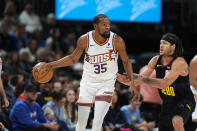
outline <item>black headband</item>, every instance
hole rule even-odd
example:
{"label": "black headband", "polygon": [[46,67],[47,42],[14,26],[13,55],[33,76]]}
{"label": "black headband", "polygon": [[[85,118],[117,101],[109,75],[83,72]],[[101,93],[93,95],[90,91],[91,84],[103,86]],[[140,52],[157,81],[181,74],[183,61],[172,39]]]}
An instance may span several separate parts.
{"label": "black headband", "polygon": [[166,35],[165,35],[160,39],[163,40],[168,41],[171,45],[176,44],[177,44],[177,40],[174,38],[170,36]]}

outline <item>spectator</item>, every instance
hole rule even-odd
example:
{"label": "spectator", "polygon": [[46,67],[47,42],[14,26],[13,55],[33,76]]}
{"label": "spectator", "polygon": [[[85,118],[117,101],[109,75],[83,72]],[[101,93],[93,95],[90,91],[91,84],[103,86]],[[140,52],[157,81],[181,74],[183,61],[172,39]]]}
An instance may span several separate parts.
{"label": "spectator", "polygon": [[50,53],[46,48],[42,47],[38,49],[36,53],[36,60],[37,58],[36,63],[46,61],[44,62],[49,61],[50,55]]}
{"label": "spectator", "polygon": [[[42,108],[42,109],[45,115],[46,114],[47,116],[47,112],[51,111],[50,110],[54,113],[55,117],[55,121],[57,121],[65,131],[69,131],[69,130],[66,124],[65,114],[64,105],[66,100],[65,95],[61,92],[54,92],[52,96],[53,96],[53,100],[52,101],[48,101]],[[46,117],[50,117],[49,115]],[[50,114],[52,114],[51,112]]]}
{"label": "spectator", "polygon": [[64,90],[66,91],[68,89],[73,89],[73,83],[71,78],[69,77],[67,77],[62,81],[63,89]]}
{"label": "spectator", "polygon": [[41,31],[37,30],[34,30],[32,34],[32,38],[36,39],[38,44],[38,46],[43,47],[45,46],[45,41],[42,36]]}
{"label": "spectator", "polygon": [[27,85],[27,86],[25,89],[24,94],[20,96],[18,101],[15,104],[10,114],[10,119],[12,123],[13,129],[13,131],[28,131],[26,130],[33,131],[46,131],[49,129],[55,131],[57,131],[59,127],[59,125],[55,122],[49,123],[45,117],[44,116],[38,103],[34,101],[37,99],[37,90],[35,86],[33,85]]}
{"label": "spectator", "polygon": [[47,102],[52,100],[53,99],[52,96],[52,83],[53,85],[52,81],[52,80],[47,83],[40,84],[40,92],[38,93],[38,97],[37,101],[41,107],[47,103]]}
{"label": "spectator", "polygon": [[6,61],[4,66],[8,74],[9,75],[18,74],[22,72],[23,71],[18,70],[20,69],[19,66],[19,56],[18,52],[14,51],[15,52],[11,52],[8,57],[8,60]]}
{"label": "spectator", "polygon": [[7,1],[4,11],[4,15],[9,15],[10,17],[10,21],[12,25],[17,25],[18,21],[18,18],[15,5],[13,1],[9,1],[8,3]]}
{"label": "spectator", "polygon": [[53,13],[49,13],[47,16],[46,24],[44,26],[44,38],[46,38],[52,35],[56,28],[58,28],[57,22]]}
{"label": "spectator", "polygon": [[4,20],[1,25],[0,32],[0,49],[2,49],[8,52],[15,51],[17,50],[18,46],[14,40],[14,39],[9,33],[9,27],[8,22],[7,24]]}
{"label": "spectator", "polygon": [[29,52],[27,48],[22,48],[19,53],[19,60],[20,58],[19,66],[20,70],[24,71],[22,73],[26,78],[30,78],[31,77],[31,73],[30,73],[32,69],[32,66],[29,60],[30,59]]}
{"label": "spectator", "polygon": [[76,102],[75,99],[75,93],[73,89],[68,89],[65,94],[66,94],[65,110],[65,113],[68,126],[70,129],[70,130],[74,130],[76,126],[77,120],[77,111],[75,103]]}
{"label": "spectator", "polygon": [[19,19],[20,23],[22,23],[26,25],[26,31],[30,33],[31,33],[35,30],[40,30],[41,32],[42,28],[42,27],[39,16],[35,14],[34,13],[32,7],[33,6],[29,3],[27,4],[26,5],[24,11],[20,14]]}
{"label": "spectator", "polygon": [[54,82],[53,87],[53,92],[61,92],[63,90],[62,85],[63,84],[59,81],[55,81],[57,82]]}
{"label": "spectator", "polygon": [[121,108],[121,113],[122,113],[125,120],[127,124],[131,125],[133,129],[133,130],[137,130],[134,128],[140,129],[138,130],[145,131],[152,130],[154,128],[155,124],[155,122],[149,122],[149,123],[141,119],[140,111],[139,108],[141,104],[142,100],[142,95],[139,102],[138,100],[132,101],[132,96],[129,96],[129,103],[131,104],[127,105],[126,105],[122,107]]}
{"label": "spectator", "polygon": [[55,28],[57,29],[54,29],[52,36],[49,36],[46,40],[46,44],[49,48],[51,51],[56,52],[62,52],[62,53],[66,52],[65,47],[61,42],[61,32],[59,28]]}
{"label": "spectator", "polygon": [[[11,75],[10,81],[9,79],[8,86],[6,88],[6,92],[8,99],[10,103],[10,108],[12,108],[15,103],[16,100],[19,95],[19,91],[21,93],[23,90],[22,86],[23,86],[24,77],[21,75],[13,75],[12,77]],[[15,93],[16,95],[16,96],[14,95]]]}
{"label": "spectator", "polygon": [[15,34],[18,41],[19,47],[19,49],[24,48],[27,46],[27,42],[26,44],[28,38],[28,34],[25,30],[25,24],[20,23],[15,27],[14,34]]}
{"label": "spectator", "polygon": [[28,49],[30,53],[30,61],[31,63],[35,61],[36,59],[36,53],[38,48],[38,44],[36,39],[29,39],[28,42]]}
{"label": "spectator", "polygon": [[[159,95],[158,89],[150,86],[146,84],[142,84],[137,87],[140,93],[143,97],[143,101],[141,106],[140,109],[142,117],[147,121],[158,121],[159,115],[161,108],[162,101]],[[145,69],[146,71],[147,66],[143,66],[145,67],[142,67],[139,73],[141,74]],[[156,73],[154,70],[150,77],[155,78],[156,78]]]}
{"label": "spectator", "polygon": [[118,101],[118,96],[116,91],[114,91],[112,99],[111,105],[108,112],[105,117],[104,120],[103,125],[106,131],[112,131],[116,128],[118,128],[122,126],[124,122],[124,120],[121,114],[119,104],[117,103]]}

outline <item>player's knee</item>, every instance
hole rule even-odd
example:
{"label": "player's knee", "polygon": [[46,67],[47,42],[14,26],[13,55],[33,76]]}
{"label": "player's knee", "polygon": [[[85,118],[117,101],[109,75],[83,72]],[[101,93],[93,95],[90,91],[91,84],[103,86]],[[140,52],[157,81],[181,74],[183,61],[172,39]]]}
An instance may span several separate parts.
{"label": "player's knee", "polygon": [[174,116],[172,119],[173,126],[182,126],[183,124],[183,118],[180,116]]}

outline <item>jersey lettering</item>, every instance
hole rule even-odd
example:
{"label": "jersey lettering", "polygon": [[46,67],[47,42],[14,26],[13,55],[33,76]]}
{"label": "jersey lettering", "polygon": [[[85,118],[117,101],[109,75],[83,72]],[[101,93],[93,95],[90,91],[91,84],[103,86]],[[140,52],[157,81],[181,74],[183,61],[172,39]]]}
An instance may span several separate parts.
{"label": "jersey lettering", "polygon": [[171,96],[175,96],[174,88],[172,86],[165,89],[162,89],[161,92],[165,95]]}
{"label": "jersey lettering", "polygon": [[115,60],[115,59],[117,56],[117,54],[112,51],[110,51],[107,53],[100,54],[94,55],[90,55],[86,54],[86,56],[85,60],[91,64],[98,64],[113,60]]}

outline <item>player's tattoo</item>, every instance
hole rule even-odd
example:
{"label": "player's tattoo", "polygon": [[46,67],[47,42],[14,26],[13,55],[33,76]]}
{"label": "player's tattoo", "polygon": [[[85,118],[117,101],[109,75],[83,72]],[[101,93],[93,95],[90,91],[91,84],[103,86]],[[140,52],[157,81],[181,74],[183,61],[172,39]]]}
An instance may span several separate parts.
{"label": "player's tattoo", "polygon": [[133,73],[133,78],[139,80],[142,76],[139,74]]}
{"label": "player's tattoo", "polygon": [[142,78],[142,81],[147,84],[159,84],[159,81],[153,78]]}

